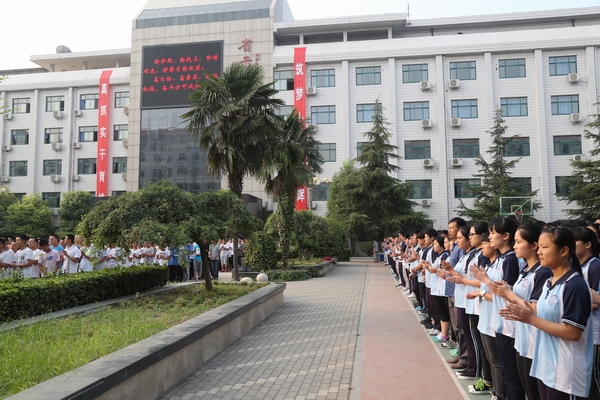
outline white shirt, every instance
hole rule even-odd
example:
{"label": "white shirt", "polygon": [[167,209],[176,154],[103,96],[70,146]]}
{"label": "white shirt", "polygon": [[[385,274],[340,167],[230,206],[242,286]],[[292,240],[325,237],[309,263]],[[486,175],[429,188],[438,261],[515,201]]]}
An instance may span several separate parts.
{"label": "white shirt", "polygon": [[[27,247],[18,250],[15,254],[16,258],[15,263],[20,265],[25,264],[30,260],[33,260],[33,253],[31,249]],[[33,265],[31,266],[22,268],[24,278],[31,278],[33,275]]]}
{"label": "white shirt", "polygon": [[[3,262],[10,265],[11,264],[15,261],[16,257],[15,258],[15,253],[10,249],[8,249],[1,253],[0,254],[0,262]],[[4,277],[8,277],[8,276],[12,275],[13,269],[12,267],[6,269],[2,269],[2,270]]]}
{"label": "white shirt", "polygon": [[[82,247],[80,250],[82,254],[80,261],[80,266],[82,271],[84,272],[88,272],[93,270],[93,265],[91,260],[90,260],[94,255],[95,251],[93,247]],[[85,254],[86,257],[83,256]]]}
{"label": "white shirt", "polygon": [[60,254],[56,250],[50,249],[50,252],[46,253],[43,250],[39,257],[39,262],[46,271],[46,274],[52,273],[56,273],[58,271],[60,264]]}
{"label": "white shirt", "polygon": [[136,256],[140,257],[142,254],[142,250],[143,249],[139,248],[132,251],[132,256],[134,256],[132,261],[132,265],[134,266],[138,265],[142,262],[142,258],[138,258],[134,257]]}
{"label": "white shirt", "polygon": [[116,258],[120,255],[120,249],[119,247],[116,247],[112,248],[107,248],[108,256],[113,258],[111,258],[107,260],[106,261],[105,267],[109,268],[113,268],[117,266],[117,262]]}
{"label": "white shirt", "polygon": [[[168,249],[162,250],[158,249],[156,253],[155,258],[155,262],[156,262],[160,265],[166,265],[169,257],[170,257],[170,252]],[[158,257],[161,256],[161,258]]]}
{"label": "white shirt", "polygon": [[33,256],[33,260],[38,262],[38,264],[34,264],[33,267],[33,271],[32,278],[36,278],[40,277],[39,260],[40,254],[44,252],[39,248],[35,250],[32,250]]}
{"label": "white shirt", "polygon": [[[65,257],[63,265],[63,271],[67,273],[78,273],[78,262],[73,261],[69,258]],[[81,258],[81,253],[78,247],[73,245],[65,248],[69,257],[74,258]]]}

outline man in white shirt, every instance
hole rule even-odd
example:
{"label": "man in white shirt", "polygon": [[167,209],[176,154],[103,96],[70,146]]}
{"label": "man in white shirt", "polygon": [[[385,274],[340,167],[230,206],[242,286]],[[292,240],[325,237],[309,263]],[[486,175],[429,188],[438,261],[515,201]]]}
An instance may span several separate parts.
{"label": "man in white shirt", "polygon": [[15,260],[15,256],[14,252],[10,248],[10,247],[3,238],[0,238],[0,278],[5,277],[11,277],[13,270],[12,264]]}
{"label": "man in white shirt", "polygon": [[60,257],[59,268],[62,269],[62,265],[64,260],[63,251],[64,249],[62,245],[60,245],[60,241],[58,235],[54,234],[53,234],[49,236],[49,240],[50,248],[57,251],[59,253]]}
{"label": "man in white shirt", "polygon": [[64,260],[63,267],[63,272],[68,273],[78,273],[78,265],[81,257],[81,253],[79,248],[74,245],[74,235],[69,234],[64,237],[64,243],[66,247],[63,251]]}
{"label": "man in white shirt", "polygon": [[60,265],[60,257],[59,253],[55,250],[51,249],[49,245],[49,241],[45,239],[41,239],[39,242],[39,246],[42,252],[39,256],[39,261],[38,265],[41,273],[41,276],[45,276],[49,274],[56,274],[59,269]]}
{"label": "man in white shirt", "polygon": [[166,265],[170,257],[170,251],[163,246],[165,245],[160,245],[159,250],[156,251],[155,258],[155,262],[162,266]]}
{"label": "man in white shirt", "polygon": [[150,263],[150,264],[154,263],[155,259],[155,255],[156,251],[155,247],[151,246],[147,241],[144,241],[144,246],[141,252],[142,254],[141,263]]}
{"label": "man in white shirt", "polygon": [[112,244],[107,250],[108,254],[108,258],[107,258],[105,266],[107,268],[113,268],[117,266],[117,258],[119,257],[120,253],[120,249],[118,246],[117,248],[115,244]]}
{"label": "man in white shirt", "polygon": [[131,255],[131,264],[134,266],[139,265],[141,261],[142,257],[142,250],[137,242],[133,242],[132,244]]}
{"label": "man in white shirt", "polygon": [[39,257],[42,252],[43,251],[39,248],[39,244],[37,238],[30,238],[28,242],[29,243],[29,247],[32,251],[33,255],[33,272],[31,278],[36,278],[40,277],[39,262]]}
{"label": "man in white shirt", "polygon": [[33,253],[31,249],[27,247],[28,236],[23,235],[18,235],[15,240],[17,251],[15,252],[16,258],[12,265],[15,270],[19,267],[22,271],[25,278],[31,278],[33,273]]}

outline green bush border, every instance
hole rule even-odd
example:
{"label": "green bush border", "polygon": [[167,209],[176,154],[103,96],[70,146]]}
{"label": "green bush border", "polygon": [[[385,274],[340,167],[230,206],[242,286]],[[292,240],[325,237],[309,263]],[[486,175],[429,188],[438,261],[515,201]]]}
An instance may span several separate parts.
{"label": "green bush border", "polygon": [[97,302],[146,291],[165,286],[168,280],[168,269],[162,266],[154,265],[143,265],[123,268],[114,268],[82,273],[61,275],[37,279],[14,279],[0,280],[0,322],[6,322]]}

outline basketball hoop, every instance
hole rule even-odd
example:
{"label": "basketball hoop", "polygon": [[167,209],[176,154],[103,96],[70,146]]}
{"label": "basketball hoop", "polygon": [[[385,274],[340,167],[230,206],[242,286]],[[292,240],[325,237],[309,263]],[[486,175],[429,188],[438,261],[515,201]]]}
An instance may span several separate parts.
{"label": "basketball hoop", "polygon": [[521,211],[517,211],[515,212],[514,213],[515,217],[518,222],[521,223],[523,219],[524,215],[525,214]]}

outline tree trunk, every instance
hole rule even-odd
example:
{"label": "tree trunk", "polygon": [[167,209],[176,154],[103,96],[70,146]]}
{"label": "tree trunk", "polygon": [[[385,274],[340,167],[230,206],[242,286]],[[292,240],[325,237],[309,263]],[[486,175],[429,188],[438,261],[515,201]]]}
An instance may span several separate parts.
{"label": "tree trunk", "polygon": [[295,206],[294,196],[283,191],[279,193],[278,204],[276,212],[276,221],[282,253],[282,268],[285,269],[288,267],[289,252],[291,243],[291,234],[293,230],[293,221]]}
{"label": "tree trunk", "polygon": [[[233,234],[233,253],[232,276],[232,280],[236,282],[239,281],[239,271],[237,258],[238,252],[239,235],[236,229]],[[228,186],[231,191],[240,198],[241,198],[243,187],[243,175],[230,174],[228,181]]]}
{"label": "tree trunk", "polygon": [[202,257],[202,273],[204,277],[205,287],[206,291],[212,291],[212,281],[210,269],[210,265],[208,247],[208,241],[196,240],[200,248]]}

